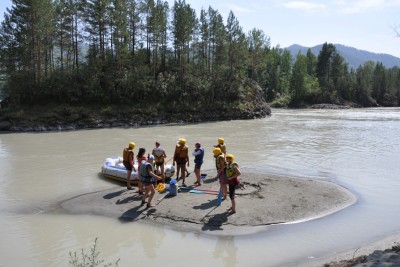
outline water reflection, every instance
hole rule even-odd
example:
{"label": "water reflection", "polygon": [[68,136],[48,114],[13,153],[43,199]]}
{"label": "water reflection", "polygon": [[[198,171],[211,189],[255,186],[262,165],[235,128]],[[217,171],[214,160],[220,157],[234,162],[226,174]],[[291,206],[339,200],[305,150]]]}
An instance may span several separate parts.
{"label": "water reflection", "polygon": [[226,237],[224,238],[218,238],[217,241],[213,254],[213,257],[217,259],[222,260],[224,266],[228,267],[232,267],[237,266],[237,253],[238,249],[236,245],[235,244],[235,238],[233,237]]}

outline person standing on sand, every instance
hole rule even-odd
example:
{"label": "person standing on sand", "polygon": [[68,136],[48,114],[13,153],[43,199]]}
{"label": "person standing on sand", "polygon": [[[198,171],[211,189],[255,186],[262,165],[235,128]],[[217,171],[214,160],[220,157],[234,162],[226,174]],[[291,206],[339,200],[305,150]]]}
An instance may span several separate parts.
{"label": "person standing on sand", "polygon": [[195,149],[192,154],[195,157],[194,162],[195,164],[194,171],[196,178],[196,182],[194,183],[200,186],[201,184],[200,174],[201,172],[201,166],[203,163],[204,154],[204,150],[200,143],[196,143],[195,145]]}
{"label": "person standing on sand", "polygon": [[217,172],[216,178],[217,177],[220,183],[220,185],[222,193],[222,198],[225,200],[227,196],[227,182],[225,172],[225,162],[224,155],[221,151],[221,149],[216,147],[216,148],[213,149],[213,153],[215,160]]}
{"label": "person standing on sand", "polygon": [[139,168],[141,175],[143,183],[146,189],[141,203],[143,206],[146,202],[146,198],[148,197],[147,208],[152,207],[156,206],[155,205],[151,203],[155,193],[155,189],[154,184],[155,184],[157,180],[161,180],[162,178],[154,173],[154,169],[153,164],[154,157],[153,155],[149,155],[147,159],[147,161],[143,161],[140,168]]}
{"label": "person standing on sand", "polygon": [[[139,150],[137,155],[138,167],[138,171],[139,169],[140,171],[140,167],[143,160],[146,160],[146,155],[145,157],[146,149],[144,148],[139,148]],[[144,187],[142,183],[142,178],[140,172],[139,170],[138,174],[138,181],[139,179],[138,186],[138,191],[135,193],[140,193],[138,194],[143,195],[143,191]]]}
{"label": "person standing on sand", "polygon": [[231,214],[237,213],[236,212],[235,194],[235,190],[236,186],[240,183],[239,177],[241,174],[241,172],[238,165],[234,160],[234,155],[230,154],[227,154],[226,157],[227,164],[226,169],[227,181],[229,188],[229,196],[231,200],[231,207],[226,210]]}
{"label": "person standing on sand", "polygon": [[164,149],[160,147],[160,143],[157,141],[156,140],[155,145],[156,147],[152,150],[152,154],[155,158],[155,160],[154,158],[157,174],[160,169],[160,173],[162,178],[162,182],[165,183],[165,173],[164,175],[165,158],[167,157]]}
{"label": "person standing on sand", "polygon": [[175,148],[175,151],[173,159],[173,165],[174,167],[176,162],[177,166],[177,181],[179,177],[180,172],[181,174],[182,182],[182,186],[186,187],[185,181],[186,175],[186,163],[189,168],[189,162],[188,147],[186,144],[186,139],[179,139],[178,143]]}
{"label": "person standing on sand", "polygon": [[134,142],[130,142],[127,148],[124,148],[123,153],[123,164],[127,170],[127,188],[128,190],[132,190],[131,184],[130,183],[130,179],[132,171],[133,169],[136,173],[136,169],[134,167],[134,157],[133,148],[135,147],[135,143]]}
{"label": "person standing on sand", "polygon": [[219,143],[216,145],[214,145],[214,147],[222,149],[221,150],[221,151],[224,155],[225,158],[226,152],[226,145],[224,141],[224,138],[219,137],[217,141]]}

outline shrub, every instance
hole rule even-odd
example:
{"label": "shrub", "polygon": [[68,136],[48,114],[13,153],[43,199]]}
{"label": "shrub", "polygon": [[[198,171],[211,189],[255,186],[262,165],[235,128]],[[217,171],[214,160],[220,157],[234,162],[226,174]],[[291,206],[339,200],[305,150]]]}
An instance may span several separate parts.
{"label": "shrub", "polygon": [[[113,265],[112,263],[103,263],[106,261],[102,259],[99,259],[99,254],[101,253],[97,251],[97,242],[98,238],[96,236],[93,247],[91,248],[89,253],[86,253],[83,248],[81,251],[81,258],[78,257],[77,252],[69,252],[70,259],[69,263],[71,266],[78,267],[93,267],[100,266],[100,264],[104,264],[102,266],[109,267]],[[114,266],[118,266],[118,263],[120,259],[119,259],[114,263]]]}

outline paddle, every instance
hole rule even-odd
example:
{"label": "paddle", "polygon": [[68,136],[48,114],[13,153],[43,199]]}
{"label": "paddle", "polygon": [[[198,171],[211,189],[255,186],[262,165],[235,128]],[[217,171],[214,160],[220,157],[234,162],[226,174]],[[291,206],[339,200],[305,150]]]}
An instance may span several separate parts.
{"label": "paddle", "polygon": [[192,189],[192,190],[189,191],[189,193],[204,194],[218,195],[216,194],[218,193],[214,192],[204,191]]}
{"label": "paddle", "polygon": [[181,190],[185,190],[187,191],[194,190],[206,192],[213,193],[218,193],[218,191],[217,190],[205,189],[198,188],[194,187],[180,187]]}
{"label": "paddle", "polygon": [[158,198],[158,202],[155,204],[157,205],[163,200],[165,200],[163,199],[169,195],[169,193],[165,193],[165,195],[159,199]]}
{"label": "paddle", "polygon": [[217,202],[217,206],[220,206],[222,202],[222,188],[220,188],[218,195]]}

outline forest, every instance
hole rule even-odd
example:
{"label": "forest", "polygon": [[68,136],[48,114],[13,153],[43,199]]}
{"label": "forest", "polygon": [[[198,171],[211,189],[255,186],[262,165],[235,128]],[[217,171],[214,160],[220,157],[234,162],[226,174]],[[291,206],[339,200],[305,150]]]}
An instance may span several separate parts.
{"label": "forest", "polygon": [[13,0],[0,25],[0,69],[3,82],[2,94],[8,97],[11,106],[24,106],[56,104],[85,105],[93,104],[106,105],[127,105],[138,108],[146,106],[167,112],[184,112],[202,109],[231,108],[242,108],[258,98],[276,107],[301,107],[322,103],[345,104],[349,103],[360,107],[383,106],[398,106],[400,98],[400,67],[388,68],[379,62],[368,62],[356,69],[349,68],[347,63],[332,44],[326,42],[317,56],[308,51],[306,55],[298,54],[294,59],[286,49],[271,46],[270,37],[260,29],[254,28],[248,32],[244,31],[232,11],[225,21],[221,14],[210,6],[197,12],[184,0],[175,0],[172,7],[167,1],[157,0]]}

